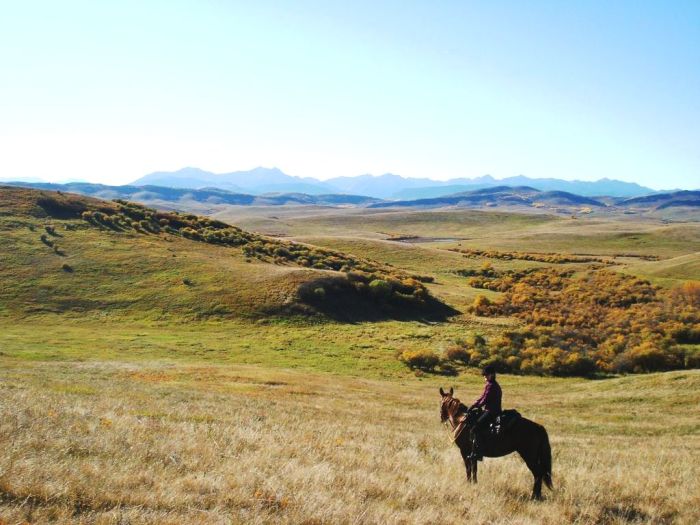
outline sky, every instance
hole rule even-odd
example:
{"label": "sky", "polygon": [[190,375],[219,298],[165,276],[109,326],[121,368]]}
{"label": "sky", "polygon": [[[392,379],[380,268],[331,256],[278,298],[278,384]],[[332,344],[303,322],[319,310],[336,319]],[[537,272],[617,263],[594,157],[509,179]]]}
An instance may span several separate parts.
{"label": "sky", "polygon": [[224,0],[0,1],[0,177],[5,179],[86,180],[111,184],[126,184],[149,172],[194,166],[218,173],[273,165],[292,175],[321,178],[392,172],[404,176],[440,179],[489,175],[499,178],[518,175],[592,181],[604,177],[636,182],[654,188],[700,188],[700,3],[696,1],[434,1],[228,1]]}

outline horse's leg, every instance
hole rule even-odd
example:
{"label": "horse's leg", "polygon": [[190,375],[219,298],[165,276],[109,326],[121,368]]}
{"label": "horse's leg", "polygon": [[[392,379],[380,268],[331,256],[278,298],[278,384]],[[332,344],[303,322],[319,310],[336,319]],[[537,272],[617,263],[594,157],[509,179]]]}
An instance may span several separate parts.
{"label": "horse's leg", "polygon": [[525,449],[518,449],[517,451],[526,464],[526,465],[532,474],[534,479],[533,489],[531,497],[534,500],[542,500],[542,490],[543,474],[537,460],[537,452],[529,447]]}
{"label": "horse's leg", "polygon": [[543,476],[533,473],[534,479],[532,498],[534,500],[542,500],[542,486]]}
{"label": "horse's leg", "polygon": [[534,479],[533,489],[531,497],[534,500],[542,500],[542,486],[543,476],[537,463],[535,454],[528,451],[522,451],[518,450],[519,454],[525,462],[528,468],[532,474]]}
{"label": "horse's leg", "polygon": [[470,460],[472,464],[472,469],[473,483],[476,484],[477,482],[477,478],[478,464],[477,460],[471,459],[473,460]]}
{"label": "horse's leg", "polygon": [[470,482],[475,481],[475,473],[473,472],[472,461],[468,458],[470,451],[465,448],[460,448],[460,450],[465,466],[467,479],[469,483]]}

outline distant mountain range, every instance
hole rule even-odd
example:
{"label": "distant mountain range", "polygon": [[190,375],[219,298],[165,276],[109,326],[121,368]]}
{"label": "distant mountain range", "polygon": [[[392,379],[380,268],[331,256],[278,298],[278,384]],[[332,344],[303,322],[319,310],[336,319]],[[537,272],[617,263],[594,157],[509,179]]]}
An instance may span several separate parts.
{"label": "distant mountain range", "polygon": [[497,180],[488,175],[471,179],[465,178],[437,181],[426,178],[406,178],[390,173],[378,176],[364,175],[353,177],[337,177],[322,181],[314,178],[289,176],[276,168],[259,167],[251,170],[217,174],[196,168],[186,168],[172,172],[155,172],[140,178],[131,184],[135,186],[152,185],[177,188],[215,188],[256,195],[273,192],[282,193],[305,193],[311,195],[346,193],[383,199],[404,200],[439,197],[456,193],[498,186],[525,186],[544,191],[564,191],[586,196],[634,197],[656,193],[651,189],[637,184],[603,178],[595,182],[552,179],[537,179],[521,176]]}
{"label": "distant mountain range", "polygon": [[138,186],[132,185],[116,186],[78,182],[63,184],[16,182],[9,182],[3,184],[39,189],[70,192],[105,199],[125,199],[162,207],[172,207],[184,210],[193,209],[195,204],[215,205],[266,206],[292,205],[353,206],[376,208],[430,208],[453,207],[525,209],[547,212],[577,213],[587,209],[585,213],[621,211],[627,213],[658,211],[675,208],[685,215],[688,208],[700,208],[700,191],[680,191],[629,198],[622,197],[599,199],[563,191],[542,191],[529,186],[497,186],[424,199],[387,200],[358,195],[342,194],[268,193],[260,195],[233,192],[216,188],[189,189],[150,185]]}

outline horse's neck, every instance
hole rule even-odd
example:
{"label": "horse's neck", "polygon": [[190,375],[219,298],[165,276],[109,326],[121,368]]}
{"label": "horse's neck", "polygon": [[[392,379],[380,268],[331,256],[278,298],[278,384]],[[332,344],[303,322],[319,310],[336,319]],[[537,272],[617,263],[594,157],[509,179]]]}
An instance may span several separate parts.
{"label": "horse's neck", "polygon": [[457,400],[457,406],[453,413],[450,416],[452,421],[453,427],[457,425],[460,421],[461,417],[468,412],[467,407]]}

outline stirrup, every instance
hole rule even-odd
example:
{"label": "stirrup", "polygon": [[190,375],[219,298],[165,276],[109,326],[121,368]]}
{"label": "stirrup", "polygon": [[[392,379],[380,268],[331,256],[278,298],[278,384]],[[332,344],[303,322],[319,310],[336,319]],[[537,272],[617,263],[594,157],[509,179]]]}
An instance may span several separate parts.
{"label": "stirrup", "polygon": [[472,451],[468,457],[466,458],[470,460],[482,461],[483,459],[483,454]]}

